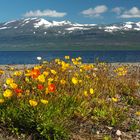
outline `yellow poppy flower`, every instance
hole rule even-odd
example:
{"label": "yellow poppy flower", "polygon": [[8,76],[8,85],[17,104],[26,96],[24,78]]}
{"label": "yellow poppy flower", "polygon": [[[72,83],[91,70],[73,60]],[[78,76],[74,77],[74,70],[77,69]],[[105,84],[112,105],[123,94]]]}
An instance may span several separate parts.
{"label": "yellow poppy flower", "polygon": [[112,101],[117,102],[118,100],[118,99],[114,97],[113,96]]}
{"label": "yellow poppy flower", "polygon": [[55,59],[55,62],[59,64],[60,63],[60,59]]}
{"label": "yellow poppy flower", "polygon": [[42,102],[40,103],[47,104],[48,104],[48,100],[43,99],[39,100]]}
{"label": "yellow poppy flower", "polygon": [[140,111],[137,111],[135,114],[138,116],[140,116]]}
{"label": "yellow poppy flower", "polygon": [[4,103],[4,99],[0,99],[0,104]]}
{"label": "yellow poppy flower", "polygon": [[65,56],[65,60],[66,58],[67,60],[70,59],[70,56]]}
{"label": "yellow poppy flower", "polygon": [[45,93],[48,94],[49,94],[49,92],[48,88],[46,88]]}
{"label": "yellow poppy flower", "polygon": [[76,85],[78,83],[78,79],[75,77],[72,78],[72,83]]}
{"label": "yellow poppy flower", "polygon": [[67,84],[65,83],[67,82],[63,79],[59,81],[61,82],[60,83],[63,85]]}
{"label": "yellow poppy flower", "polygon": [[48,71],[44,71],[43,74],[43,75],[47,77],[49,74],[49,72]]}
{"label": "yellow poppy flower", "polygon": [[57,75],[54,79],[56,81],[58,81],[58,77],[59,78]]}
{"label": "yellow poppy flower", "polygon": [[26,90],[25,93],[27,95],[31,94],[30,93],[30,90]]}
{"label": "yellow poppy flower", "polygon": [[127,70],[124,66],[120,66],[122,67],[119,67],[115,70],[113,71],[116,72],[118,76],[125,76],[127,74]]}
{"label": "yellow poppy flower", "polygon": [[17,88],[17,84],[15,83],[10,83],[10,87],[13,89],[16,89]]}
{"label": "yellow poppy flower", "polygon": [[39,82],[40,82],[44,83],[45,81],[45,76],[42,74],[38,76],[38,78]]}
{"label": "yellow poppy flower", "polygon": [[90,88],[90,94],[94,94],[94,92],[93,88]]}
{"label": "yellow poppy flower", "polygon": [[15,71],[14,74],[14,76],[21,76],[22,74],[22,72],[20,71]]}
{"label": "yellow poppy flower", "polygon": [[8,85],[14,82],[15,81],[11,78],[7,78],[6,81],[7,86]]}
{"label": "yellow poppy flower", "polygon": [[2,70],[0,70],[0,75],[4,74],[5,72]]}
{"label": "yellow poppy flower", "polygon": [[30,81],[28,77],[26,77],[25,80],[27,83]]}
{"label": "yellow poppy flower", "polygon": [[10,67],[10,70],[13,71],[15,69],[12,67]]}
{"label": "yellow poppy flower", "polygon": [[54,70],[51,70],[51,73],[55,75],[58,73]]}
{"label": "yellow poppy flower", "polygon": [[48,63],[48,61],[44,61],[41,63],[46,64]]}
{"label": "yellow poppy flower", "polygon": [[8,98],[12,97],[13,94],[11,90],[7,89],[6,89],[3,94],[4,97]]}
{"label": "yellow poppy flower", "polygon": [[48,81],[52,82],[54,79],[50,77],[49,79],[48,77]]}
{"label": "yellow poppy flower", "polygon": [[38,70],[42,68],[42,66],[38,65],[39,66],[35,66],[34,69]]}
{"label": "yellow poppy flower", "polygon": [[86,91],[84,91],[84,96],[88,97],[86,96],[88,96],[88,92]]}
{"label": "yellow poppy flower", "polygon": [[33,107],[37,106],[38,102],[37,104],[37,101],[33,100],[29,100],[29,104]]}

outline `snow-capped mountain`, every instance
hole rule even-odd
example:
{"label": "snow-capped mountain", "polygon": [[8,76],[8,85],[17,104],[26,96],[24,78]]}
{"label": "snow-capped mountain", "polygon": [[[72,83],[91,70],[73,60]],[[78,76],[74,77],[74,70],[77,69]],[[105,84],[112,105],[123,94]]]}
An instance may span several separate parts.
{"label": "snow-capped mountain", "polygon": [[36,48],[36,50],[40,50],[41,47],[42,49],[43,50],[52,49],[56,49],[60,48],[64,50],[71,49],[84,49],[99,48],[96,46],[114,46],[118,48],[118,46],[140,46],[140,22],[128,22],[112,24],[107,25],[85,24],[74,23],[69,21],[49,21],[45,19],[41,18],[29,18],[25,19],[15,20],[3,23],[0,23],[0,50],[9,50],[9,45],[10,45],[12,49],[11,50],[15,49],[18,50],[28,50],[30,47],[30,50]]}
{"label": "snow-capped mountain", "polygon": [[26,19],[16,20],[8,22],[1,24],[0,25],[0,30],[14,29],[17,30],[15,29],[20,29],[29,28],[31,31],[31,29],[35,31],[37,29],[45,29],[43,30],[49,29],[55,27],[63,27],[63,29],[67,31],[80,30],[88,30],[95,26],[95,24],[83,24],[73,23],[69,21],[48,21],[42,18],[28,18]]}
{"label": "snow-capped mountain", "polygon": [[19,29],[23,28],[23,29],[28,27],[30,29],[36,29],[41,28],[45,30],[46,29],[52,28],[55,27],[63,27],[64,30],[69,31],[79,30],[83,30],[98,29],[106,31],[104,32],[109,32],[124,31],[122,30],[126,31],[133,30],[140,31],[140,22],[135,22],[137,23],[131,22],[120,23],[116,24],[106,25],[86,24],[73,23],[69,21],[49,21],[42,18],[26,18],[28,19],[14,20],[9,22],[3,23],[0,24],[0,30],[13,29]]}
{"label": "snow-capped mountain", "polygon": [[140,31],[140,22],[135,22],[137,23],[131,22],[124,22],[126,23],[115,24],[109,25],[102,28],[107,32],[123,31],[130,31],[128,30]]}

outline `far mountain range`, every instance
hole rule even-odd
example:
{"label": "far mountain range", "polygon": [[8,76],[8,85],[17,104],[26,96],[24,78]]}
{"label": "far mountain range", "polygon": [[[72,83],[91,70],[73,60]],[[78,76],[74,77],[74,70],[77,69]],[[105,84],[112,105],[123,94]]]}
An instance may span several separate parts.
{"label": "far mountain range", "polygon": [[28,19],[23,19],[11,21],[10,22],[0,23],[0,51],[40,51],[45,50],[43,51],[52,50],[140,50],[140,22],[128,22],[120,23],[105,25],[89,24],[85,24],[73,23],[69,21],[49,21],[45,19],[41,18],[26,18]]}

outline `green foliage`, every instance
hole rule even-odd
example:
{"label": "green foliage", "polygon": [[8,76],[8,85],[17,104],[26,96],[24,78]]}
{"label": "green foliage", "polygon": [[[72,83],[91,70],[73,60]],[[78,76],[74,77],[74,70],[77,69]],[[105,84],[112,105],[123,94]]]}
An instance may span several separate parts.
{"label": "green foliage", "polygon": [[23,133],[27,133],[29,134],[33,133],[37,133],[41,136],[49,140],[50,139],[65,139],[69,137],[68,133],[67,135],[68,129],[65,127],[69,125],[68,122],[69,118],[72,114],[76,106],[76,102],[73,101],[71,96],[69,97],[64,97],[64,95],[62,99],[62,97],[59,97],[55,99],[47,105],[45,106],[41,104],[34,108],[30,106],[29,106],[27,102],[19,102],[15,101],[15,103],[12,99],[11,103],[9,100],[7,103],[8,107],[6,106],[1,106],[0,113],[0,117],[1,123],[3,123],[7,128],[8,126],[9,130],[17,134]]}

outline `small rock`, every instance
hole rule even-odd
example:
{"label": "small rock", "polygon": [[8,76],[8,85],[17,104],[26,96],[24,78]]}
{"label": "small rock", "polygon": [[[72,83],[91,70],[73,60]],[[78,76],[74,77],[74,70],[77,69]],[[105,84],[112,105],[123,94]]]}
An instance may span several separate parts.
{"label": "small rock", "polygon": [[110,130],[112,130],[114,128],[112,127],[106,127]]}
{"label": "small rock", "polygon": [[128,139],[132,139],[132,135],[128,133],[124,133],[123,136],[124,137]]}
{"label": "small rock", "polygon": [[119,130],[117,130],[116,133],[117,137],[118,136],[122,135],[121,131]]}
{"label": "small rock", "polygon": [[100,132],[98,131],[96,133],[98,136]]}
{"label": "small rock", "polygon": [[119,140],[121,140],[120,136],[118,139]]}
{"label": "small rock", "polygon": [[96,128],[93,128],[91,129],[92,133],[96,133]]}
{"label": "small rock", "polygon": [[140,117],[139,115],[136,119],[139,121],[140,121]]}

